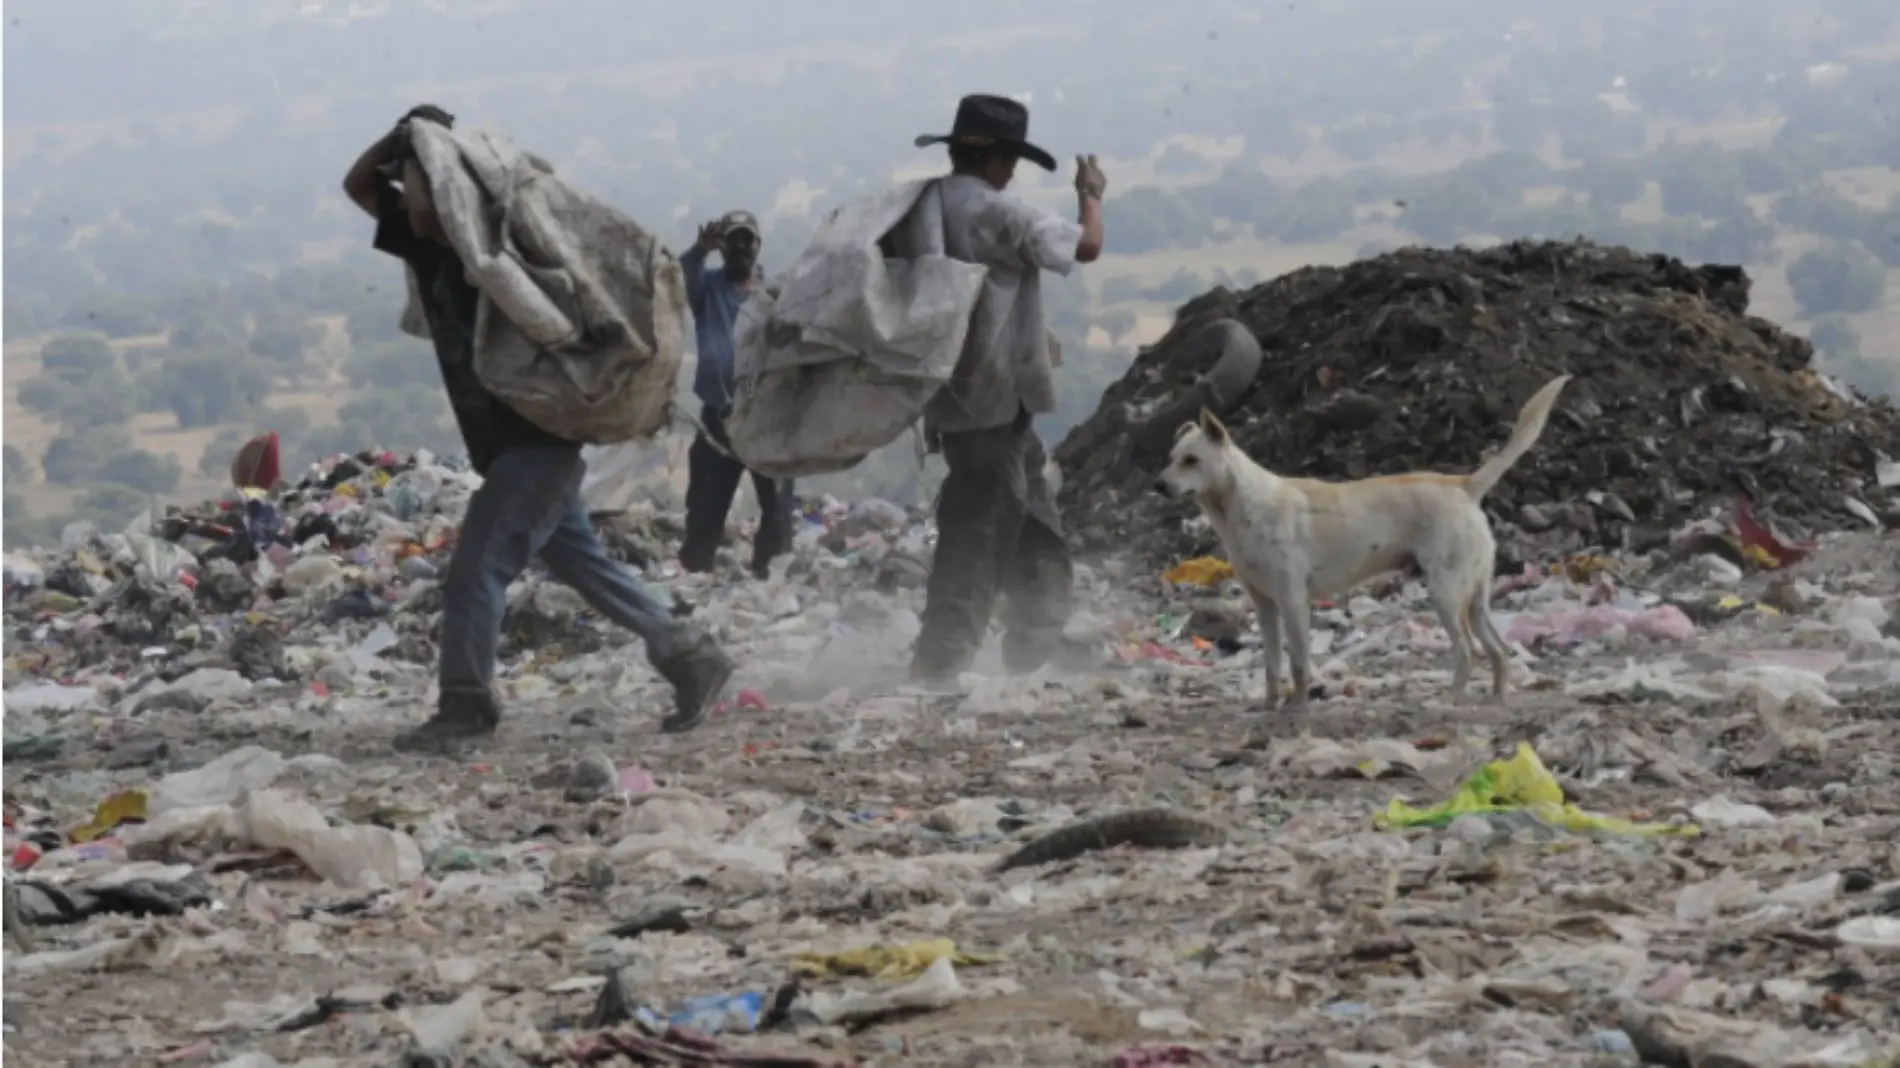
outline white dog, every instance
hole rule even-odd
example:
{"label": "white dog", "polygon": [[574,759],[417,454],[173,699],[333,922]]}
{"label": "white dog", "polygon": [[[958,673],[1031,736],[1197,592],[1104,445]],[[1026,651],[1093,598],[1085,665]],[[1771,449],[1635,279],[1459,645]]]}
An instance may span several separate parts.
{"label": "white dog", "polygon": [[1419,472],[1340,483],[1277,476],[1245,456],[1213,413],[1203,411],[1198,423],[1183,424],[1157,489],[1168,496],[1192,495],[1215,529],[1237,577],[1254,600],[1266,655],[1267,707],[1276,708],[1280,698],[1280,655],[1283,631],[1290,656],[1295,707],[1305,706],[1311,683],[1309,617],[1311,600],[1340,594],[1378,574],[1416,566],[1424,575],[1437,612],[1451,639],[1456,660],[1453,691],[1462,701],[1471,675],[1473,638],[1482,646],[1493,672],[1493,702],[1505,702],[1508,650],[1488,612],[1496,545],[1480,503],[1486,493],[1534,446],[1569,375],[1547,383],[1524,406],[1505,448],[1467,476]]}

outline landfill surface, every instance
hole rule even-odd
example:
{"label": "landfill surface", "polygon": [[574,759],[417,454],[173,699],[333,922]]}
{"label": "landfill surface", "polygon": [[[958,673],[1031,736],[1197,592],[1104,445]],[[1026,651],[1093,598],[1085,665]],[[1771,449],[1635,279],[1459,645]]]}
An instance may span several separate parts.
{"label": "landfill surface", "polygon": [[1264,357],[1259,374],[1225,419],[1236,441],[1251,457],[1280,474],[1335,480],[1422,470],[1468,473],[1503,442],[1520,405],[1553,376],[1574,375],[1539,444],[1487,498],[1501,548],[1514,559],[1593,546],[1645,551],[1681,526],[1738,497],[1792,528],[1814,532],[1900,523],[1900,508],[1887,499],[1900,468],[1881,466],[1900,453],[1900,421],[1890,403],[1853,398],[1815,372],[1810,343],[1746,312],[1751,281],[1740,267],[1686,265],[1671,258],[1581,242],[1516,242],[1480,249],[1407,248],[1341,267],[1307,267],[1240,293],[1219,289],[1183,307],[1174,330],[1141,354],[1091,418],[1076,427],[1054,453],[1066,476],[1060,499],[1077,540],[1090,550],[1138,549],[1156,559],[1210,550],[1212,535],[1150,489],[1170,437],[1135,433],[1210,369],[1218,353],[1190,341],[1212,319],[1238,319],[1259,341]]}
{"label": "landfill surface", "polygon": [[[1793,485],[1758,502],[1832,532],[1797,540],[1714,492],[1649,549],[1521,541],[1494,587],[1495,618],[1515,652],[1509,705],[1449,694],[1451,650],[1419,583],[1401,574],[1313,608],[1317,696],[1306,712],[1265,713],[1260,643],[1245,599],[1218,558],[1156,561],[1157,541],[1085,557],[1069,637],[1097,658],[1011,678],[993,645],[951,693],[904,682],[934,535],[924,516],[881,501],[808,503],[793,552],[763,581],[746,575],[743,523],[716,575],[677,574],[677,518],[639,504],[595,516],[610,550],[674,591],[679,611],[714,630],[743,666],[725,706],[694,734],[659,733],[669,697],[635,643],[537,572],[512,588],[501,676],[508,708],[498,737],[451,759],[394,753],[389,739],[430,712],[439,581],[474,476],[432,458],[366,454],[333,463],[292,489],[143,520],[122,533],[70,528],[60,549],[6,555],[5,1052],[24,1064],[343,1065],[1312,1065],[1391,1068],[1574,1065],[1878,1066],[1900,1055],[1900,549],[1876,519],[1827,524]],[[1556,365],[1499,375],[1500,406]],[[1840,425],[1885,425],[1886,409],[1848,407]],[[1346,437],[1312,456],[1314,465],[1352,463]],[[1761,381],[1764,407],[1805,412]]]}

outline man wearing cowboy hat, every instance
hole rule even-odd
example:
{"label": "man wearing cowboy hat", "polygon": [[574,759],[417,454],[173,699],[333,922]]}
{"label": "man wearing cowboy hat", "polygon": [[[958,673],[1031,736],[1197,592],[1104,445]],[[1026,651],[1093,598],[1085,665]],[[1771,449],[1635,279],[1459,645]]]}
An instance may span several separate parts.
{"label": "man wearing cowboy hat", "polygon": [[1061,632],[1071,610],[1072,565],[1052,490],[1044,474],[1047,452],[1031,426],[1032,417],[1055,409],[1051,340],[1044,326],[1040,272],[1067,275],[1075,264],[1094,262],[1103,250],[1102,199],[1107,182],[1094,156],[1078,156],[1074,180],[1078,201],[1076,221],[1039,210],[1005,193],[1020,159],[1054,172],[1056,159],[1028,140],[1028,111],[1016,100],[974,94],[960,101],[951,133],[917,137],[917,147],[947,144],[952,170],[941,185],[947,254],[990,269],[972,316],[969,336],[952,379],[925,410],[926,436],[942,451],[949,469],[937,505],[938,538],[911,675],[920,681],[947,682],[969,666],[982,642],[999,594],[1006,598],[1004,660],[1011,671],[1033,671],[1062,648]]}
{"label": "man wearing cowboy hat", "polygon": [[[702,226],[695,245],[680,258],[695,326],[697,361],[694,390],[702,405],[701,428],[689,451],[686,531],[680,553],[681,567],[690,572],[711,572],[724,534],[726,519],[745,470],[741,462],[731,455],[723,421],[732,406],[734,390],[734,327],[740,308],[761,281],[758,257],[762,242],[757,219],[748,211],[736,210]],[[751,569],[757,577],[766,577],[771,559],[790,551],[792,540],[793,483],[754,474],[752,480],[762,516],[754,540]],[[723,259],[719,268],[708,267],[705,259],[716,249]]]}

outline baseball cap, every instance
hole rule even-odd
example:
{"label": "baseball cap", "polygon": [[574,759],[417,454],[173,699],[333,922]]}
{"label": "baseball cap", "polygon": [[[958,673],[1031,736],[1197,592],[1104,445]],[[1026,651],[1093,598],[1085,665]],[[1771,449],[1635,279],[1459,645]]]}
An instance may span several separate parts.
{"label": "baseball cap", "polygon": [[737,230],[749,231],[755,238],[762,240],[762,232],[754,215],[748,211],[740,210],[727,212],[720,220],[722,231],[731,232]]}

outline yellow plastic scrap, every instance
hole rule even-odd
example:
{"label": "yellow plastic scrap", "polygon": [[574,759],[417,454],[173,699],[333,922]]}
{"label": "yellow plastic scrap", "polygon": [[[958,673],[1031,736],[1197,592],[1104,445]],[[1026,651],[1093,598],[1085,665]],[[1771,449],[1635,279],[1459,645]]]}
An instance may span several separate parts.
{"label": "yellow plastic scrap", "polygon": [[881,978],[907,978],[921,974],[938,960],[947,958],[956,965],[977,965],[993,963],[1001,959],[1000,955],[960,952],[953,940],[934,939],[894,946],[873,946],[833,953],[799,953],[794,955],[793,968],[802,975],[813,978],[847,975],[865,975]]}
{"label": "yellow plastic scrap", "polygon": [[1164,580],[1177,585],[1188,584],[1211,587],[1234,577],[1233,568],[1225,561],[1212,557],[1201,557],[1183,562],[1167,572],[1162,576]]}
{"label": "yellow plastic scrap", "polygon": [[1395,799],[1383,811],[1374,814],[1374,824],[1383,829],[1443,826],[1462,815],[1524,811],[1548,825],[1574,832],[1595,831],[1643,837],[1700,835],[1696,825],[1644,824],[1589,814],[1565,801],[1561,787],[1528,743],[1520,743],[1512,759],[1488,762],[1464,780],[1450,798],[1427,809],[1414,809]]}
{"label": "yellow plastic scrap", "polygon": [[1765,615],[1778,616],[1782,614],[1779,609],[1767,604],[1756,602],[1752,604],[1739,597],[1731,594],[1725,596],[1718,601],[1715,607],[1722,610],[1734,610],[1748,607],[1761,614]]}
{"label": "yellow plastic scrap", "polygon": [[83,844],[96,840],[127,821],[144,821],[147,816],[147,800],[145,792],[139,789],[129,789],[112,794],[100,801],[90,822],[74,829],[67,836],[73,844]]}
{"label": "yellow plastic scrap", "polygon": [[1571,581],[1579,583],[1587,582],[1607,573],[1614,574],[1618,569],[1617,562],[1606,557],[1592,554],[1573,554],[1565,559],[1561,565],[1555,566],[1552,570],[1560,570]]}

